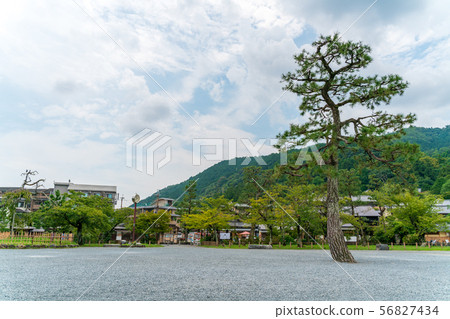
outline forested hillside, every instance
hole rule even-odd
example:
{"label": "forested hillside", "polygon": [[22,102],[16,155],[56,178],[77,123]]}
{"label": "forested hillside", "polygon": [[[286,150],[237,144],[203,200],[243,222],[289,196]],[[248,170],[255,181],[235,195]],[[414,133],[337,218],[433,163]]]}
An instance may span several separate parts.
{"label": "forested hillside", "polygon": [[402,139],[402,141],[407,142],[419,144],[422,152],[429,154],[433,154],[440,151],[450,151],[450,124],[444,128],[434,128],[412,127],[405,129],[406,135]]}
{"label": "forested hillside", "polygon": [[[446,197],[450,196],[450,125],[443,128],[434,128],[412,127],[405,129],[406,134],[402,137],[401,141],[420,145],[420,151],[414,163],[409,164],[411,177],[408,182],[425,191],[430,191],[435,194],[440,194]],[[188,181],[197,179],[197,196],[210,196],[223,195],[227,198],[238,201],[244,187],[243,180],[243,168],[258,165],[253,159],[248,166],[240,165],[245,158],[238,158],[236,165],[229,165],[229,161],[223,161],[209,168],[185,181],[178,184],[169,186],[160,190],[160,197],[176,198],[182,194]],[[357,169],[353,156],[356,154],[350,154],[341,159],[342,169],[356,168],[362,191],[375,188],[388,179],[397,178],[387,167],[363,168]],[[279,154],[275,153],[262,157],[268,165],[262,166],[263,170],[275,168],[279,162]],[[155,193],[141,201],[139,205],[150,205],[156,197]],[[311,183],[322,183],[323,179],[320,174],[313,174]],[[284,182],[281,175],[279,182]],[[297,151],[290,151],[291,155]]]}

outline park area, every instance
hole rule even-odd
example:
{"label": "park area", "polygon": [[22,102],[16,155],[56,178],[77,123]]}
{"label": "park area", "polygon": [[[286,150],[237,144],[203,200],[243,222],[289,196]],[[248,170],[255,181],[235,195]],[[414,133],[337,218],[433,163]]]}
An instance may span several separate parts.
{"label": "park area", "polygon": [[[128,249],[120,248],[82,247],[76,249],[0,250],[0,300],[131,300],[373,300],[450,300],[450,251],[371,251],[356,250],[352,252],[358,263],[354,264],[338,264],[329,257],[329,251],[306,249],[302,250],[274,249],[270,250],[220,249],[176,245],[157,248]],[[112,267],[102,276],[103,272],[114,263]]]}

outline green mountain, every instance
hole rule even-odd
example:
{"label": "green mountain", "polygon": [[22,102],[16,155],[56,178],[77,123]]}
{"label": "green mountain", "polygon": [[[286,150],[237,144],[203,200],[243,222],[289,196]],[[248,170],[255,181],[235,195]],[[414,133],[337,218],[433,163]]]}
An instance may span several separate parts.
{"label": "green mountain", "polygon": [[[197,180],[197,194],[199,197],[206,196],[212,196],[222,194],[229,198],[233,198],[233,194],[239,193],[243,186],[243,171],[244,165],[241,165],[245,158],[238,158],[235,165],[229,165],[229,161],[222,161],[212,166],[200,173],[178,184],[172,185],[160,190],[160,196],[176,199],[184,192],[186,184],[191,180]],[[402,137],[402,141],[420,145],[420,150],[429,156],[435,157],[446,158],[447,166],[441,170],[448,170],[448,162],[450,162],[450,124],[444,128],[434,128],[412,127],[405,129],[406,134]],[[269,155],[260,157],[268,164],[262,167],[264,169],[272,169],[279,161],[279,154],[275,153]],[[431,188],[436,179],[440,176],[440,178],[446,180],[448,172],[434,172],[431,180],[427,181],[427,185]],[[139,206],[150,205],[156,199],[156,193],[140,201]],[[256,161],[253,158],[248,166],[257,165]],[[419,181],[419,187],[423,187]],[[426,179],[431,179],[427,175]],[[362,178],[364,187],[364,178],[360,177]]]}
{"label": "green mountain", "polygon": [[450,146],[450,125],[448,125],[444,128],[433,128],[415,127],[411,127],[406,129],[406,135],[402,137],[402,141],[421,145],[420,146],[421,151],[426,153],[431,154],[437,151],[449,150]]}

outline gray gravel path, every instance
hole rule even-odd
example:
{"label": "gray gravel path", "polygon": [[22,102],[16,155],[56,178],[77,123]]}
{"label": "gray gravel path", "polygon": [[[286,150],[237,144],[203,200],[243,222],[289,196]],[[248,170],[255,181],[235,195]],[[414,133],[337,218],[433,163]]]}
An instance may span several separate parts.
{"label": "gray gravel path", "polygon": [[[376,300],[450,300],[450,252],[372,251],[353,251],[358,264],[341,264],[342,269],[321,250],[240,250],[177,246],[169,246],[163,248],[131,249],[83,296],[82,300],[371,300],[369,294]],[[124,252],[123,248],[86,248],[72,249],[0,250],[0,300],[75,300],[112,263]],[[360,287],[345,273],[343,268],[358,282]]]}

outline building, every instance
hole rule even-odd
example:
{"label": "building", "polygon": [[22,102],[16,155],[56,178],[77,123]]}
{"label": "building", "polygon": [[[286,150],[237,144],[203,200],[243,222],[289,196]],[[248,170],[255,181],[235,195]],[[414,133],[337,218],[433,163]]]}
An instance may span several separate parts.
{"label": "building", "polygon": [[146,206],[139,206],[140,213],[147,212],[151,212],[158,213],[166,211],[170,216],[170,220],[169,224],[171,231],[162,235],[161,242],[168,244],[177,244],[183,239],[183,235],[180,231],[180,215],[176,214],[177,208],[172,206],[174,201],[173,199],[169,198],[160,198],[158,197],[152,205]]}
{"label": "building", "polygon": [[58,190],[61,194],[68,193],[71,191],[80,192],[87,196],[91,196],[95,195],[103,197],[110,199],[113,205],[117,204],[118,195],[117,190],[117,186],[102,185],[86,184],[77,184],[70,182],[54,182],[54,186],[53,193],[56,193]]}
{"label": "building", "polygon": [[[174,201],[173,199],[169,198],[157,198],[151,205],[143,206],[138,206],[136,210],[136,215],[138,216],[143,213],[150,212],[156,213],[167,212],[167,214],[170,214],[170,220],[169,225],[171,229],[170,232],[164,233],[160,238],[160,243],[169,244],[175,244],[180,243],[180,241],[184,240],[183,235],[180,231],[180,215],[177,214],[177,208],[172,206]],[[121,224],[115,227],[116,235],[111,239],[118,241],[127,240],[127,241],[131,240],[131,231],[125,228],[125,224]],[[131,215],[130,218],[134,218]]]}
{"label": "building", "polygon": [[[354,207],[354,215],[357,217],[364,218],[364,219],[368,224],[372,225],[376,225],[381,215],[381,214],[380,210],[375,208],[371,206],[358,206]],[[343,209],[345,213],[350,214],[352,214],[352,211],[350,207],[344,207]]]}
{"label": "building", "polygon": [[[450,225],[447,225],[447,227],[445,227],[440,231],[436,233],[432,233],[428,234],[425,235],[425,241],[430,242],[435,241],[440,245],[441,243],[446,245],[450,245],[450,235],[449,228],[450,230]],[[449,216],[450,212],[450,200],[444,200],[443,202],[436,205],[436,213],[442,214],[444,216]]]}
{"label": "building", "polygon": [[[250,233],[252,229],[252,225],[250,223],[246,223],[238,218],[229,221],[228,223],[230,231],[234,233],[239,236],[243,233]],[[246,212],[250,207],[250,205],[237,203],[233,206],[233,210],[237,216],[242,215],[246,216]],[[255,225],[255,236],[263,239],[268,232],[265,225],[259,224],[261,225]]]}
{"label": "building", "polygon": [[[42,229],[37,229],[31,225],[31,220],[28,218],[26,218],[27,214],[38,210],[43,203],[47,201],[52,191],[51,187],[48,189],[36,188],[28,188],[24,189],[31,193],[31,200],[28,202],[23,199],[17,203],[14,227],[14,231],[19,231],[27,233],[33,233],[42,232]],[[18,191],[22,189],[21,187],[0,187],[0,203],[6,193]]]}
{"label": "building", "polygon": [[[25,199],[18,203],[18,208],[23,212],[33,212],[39,209],[39,208],[44,202],[48,200],[49,197],[52,192],[52,188],[45,189],[43,188],[26,188],[31,194],[31,201],[26,204]],[[17,191],[21,189],[21,187],[0,187],[0,203],[5,193]]]}
{"label": "building", "polygon": [[[27,217],[26,213],[30,213],[38,210],[43,203],[49,199],[51,194],[55,194],[58,189],[61,194],[73,191],[81,192],[88,196],[97,195],[111,199],[112,206],[116,204],[118,196],[116,186],[81,184],[75,184],[70,182],[54,182],[54,188],[24,188],[31,193],[31,200],[28,202],[22,200],[18,203],[16,211],[15,228],[17,230],[31,232],[39,231],[43,233],[43,229],[38,230],[34,228],[28,218],[24,218],[27,222],[21,223],[21,217]],[[5,193],[19,191],[22,187],[0,187],[0,203]]]}
{"label": "building", "polygon": [[436,212],[445,216],[448,216],[450,213],[450,200],[444,200],[443,202],[436,205]]}

